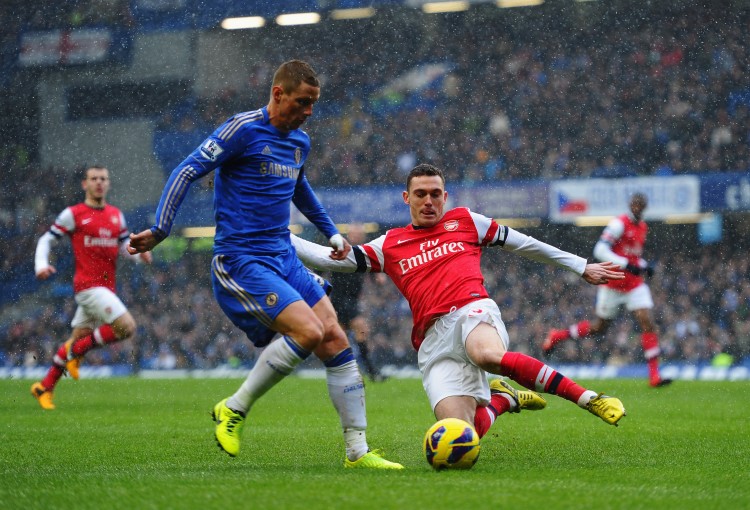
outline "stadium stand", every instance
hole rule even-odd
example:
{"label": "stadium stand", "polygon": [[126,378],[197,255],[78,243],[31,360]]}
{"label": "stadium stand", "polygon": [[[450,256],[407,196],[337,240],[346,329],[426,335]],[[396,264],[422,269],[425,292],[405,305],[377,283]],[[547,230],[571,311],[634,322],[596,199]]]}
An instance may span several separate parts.
{"label": "stadium stand", "polygon": [[[308,128],[317,144],[316,164],[308,171],[314,184],[361,185],[400,182],[403,171],[398,162],[428,159],[452,171],[451,182],[467,182],[533,178],[614,177],[747,170],[749,163],[748,67],[750,56],[741,36],[749,19],[741,13],[697,8],[651,15],[647,18],[605,19],[584,29],[565,16],[556,24],[541,22],[536,18],[511,22],[496,10],[474,15],[438,18],[422,30],[431,36],[421,46],[399,35],[413,30],[411,17],[388,19],[387,26],[395,35],[373,51],[361,52],[355,41],[380,39],[384,24],[366,23],[346,32],[318,26],[301,31],[302,43],[326,81],[323,105],[331,103]],[[193,112],[173,116],[171,132],[184,131],[179,125],[186,114],[217,126],[233,108],[262,104],[268,91],[253,89],[252,83],[263,83],[270,69],[259,67],[244,90],[222,90],[222,96],[200,98]],[[298,41],[281,40],[272,54],[293,54]],[[336,47],[336,58],[326,53]],[[163,137],[171,130],[162,126]],[[194,128],[205,133],[204,124]]]}
{"label": "stadium stand", "polygon": [[[119,292],[140,324],[136,337],[111,348],[91,352],[85,361],[89,365],[118,363],[131,365],[135,369],[162,368],[207,368],[248,366],[256,357],[249,342],[224,317],[213,299],[207,270],[210,255],[204,251],[189,250],[177,257],[162,251],[153,267],[122,264]],[[656,317],[661,333],[666,362],[709,364],[718,353],[730,354],[737,365],[750,362],[750,262],[741,255],[746,249],[726,243],[683,251],[679,240],[685,237],[683,232],[656,243],[660,254],[651,287],[654,293]],[[485,255],[488,265],[486,286],[500,305],[515,350],[541,356],[540,345],[550,324],[569,323],[589,316],[596,290],[566,274],[490,249]],[[6,309],[0,325],[0,358],[5,366],[45,366],[66,334],[74,308],[70,293],[48,289],[35,293],[34,306],[18,310],[15,314]],[[415,366],[415,355],[409,343],[411,323],[410,310],[393,285],[372,277],[367,278],[360,305],[372,322],[372,357],[378,365]],[[605,339],[566,343],[553,359],[557,362],[583,362],[622,365],[638,363],[641,355],[635,324],[628,317],[618,320]],[[591,246],[567,246],[584,254]],[[567,232],[557,232],[562,239],[575,229],[569,226]],[[528,231],[544,240],[544,231]],[[64,271],[57,278],[62,281],[68,279]],[[585,242],[578,235],[577,244]]]}

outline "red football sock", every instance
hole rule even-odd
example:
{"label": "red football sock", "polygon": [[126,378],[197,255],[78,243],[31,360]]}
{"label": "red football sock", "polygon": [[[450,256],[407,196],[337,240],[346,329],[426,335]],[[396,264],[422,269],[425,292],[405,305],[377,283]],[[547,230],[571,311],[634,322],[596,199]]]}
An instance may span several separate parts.
{"label": "red football sock", "polygon": [[584,338],[590,334],[590,321],[586,320],[576,323],[577,334],[577,338]]}
{"label": "red football sock", "polygon": [[90,334],[75,341],[72,346],[71,349],[72,354],[77,357],[82,357],[87,352],[95,347],[95,343],[93,338],[93,334]]}
{"label": "red football sock", "polygon": [[500,362],[500,369],[501,375],[508,377],[529,389],[554,394],[578,404],[581,397],[587,390],[542,362],[530,356],[516,352],[506,352]]}
{"label": "red football sock", "polygon": [[474,420],[474,426],[480,438],[486,434],[498,416],[510,410],[510,402],[505,398],[498,394],[493,394],[489,405],[485,407],[477,407],[477,408]]}
{"label": "red football sock", "polygon": [[65,367],[65,362],[67,359],[67,350],[64,342],[58,349],[56,355],[53,359],[53,363],[58,364],[56,365]]}
{"label": "red football sock", "polygon": [[53,364],[48,371],[45,377],[41,382],[45,389],[49,391],[53,391],[54,387],[65,372],[65,368],[57,365]]}
{"label": "red football sock", "polygon": [[654,332],[649,332],[641,334],[641,341],[649,372],[649,378],[650,384],[655,385],[662,381],[659,373],[659,361],[660,349],[658,339],[658,335]]}
{"label": "red football sock", "polygon": [[570,338],[570,332],[566,329],[554,329],[550,330],[543,346],[543,350],[547,350],[551,349],[559,343],[564,341]]}
{"label": "red football sock", "polygon": [[648,360],[647,361],[648,370],[649,374],[649,381],[651,385],[656,385],[661,382],[661,378],[659,370],[659,361],[657,356]]}
{"label": "red football sock", "polygon": [[118,340],[112,326],[108,325],[103,325],[99,327],[91,334],[81,338],[74,343],[71,350],[73,354],[78,357],[84,356],[86,352],[99,346],[108,344]]}
{"label": "red football sock", "polygon": [[[551,329],[543,346],[543,350],[549,350],[559,343],[572,338],[576,339],[585,337],[590,334],[590,321],[584,320],[566,329]],[[572,329],[574,332],[570,333]]]}

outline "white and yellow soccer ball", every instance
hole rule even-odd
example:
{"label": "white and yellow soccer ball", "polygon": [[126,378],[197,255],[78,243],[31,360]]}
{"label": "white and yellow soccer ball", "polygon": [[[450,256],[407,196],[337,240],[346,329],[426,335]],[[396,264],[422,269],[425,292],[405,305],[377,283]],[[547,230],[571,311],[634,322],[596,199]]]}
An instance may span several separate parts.
{"label": "white and yellow soccer ball", "polygon": [[435,470],[450,469],[470,469],[477,461],[480,451],[480,444],[479,437],[474,427],[466,421],[454,418],[447,418],[437,422],[428,429],[425,435],[423,444],[424,452],[427,461]]}

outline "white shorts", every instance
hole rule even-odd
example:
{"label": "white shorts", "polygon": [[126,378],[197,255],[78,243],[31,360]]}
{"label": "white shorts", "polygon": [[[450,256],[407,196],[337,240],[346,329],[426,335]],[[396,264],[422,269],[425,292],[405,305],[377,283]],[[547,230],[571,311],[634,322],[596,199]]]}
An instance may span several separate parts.
{"label": "white shorts", "polygon": [[127,313],[127,309],[117,295],[107,288],[103,287],[93,287],[80,292],[75,295],[75,300],[78,306],[71,323],[72,328],[86,328],[93,329],[102,324],[111,324],[118,318]]}
{"label": "white shorts", "polygon": [[605,286],[598,287],[596,302],[596,315],[600,318],[609,320],[615,318],[621,306],[625,304],[627,311],[632,311],[642,309],[652,309],[654,306],[650,288],[644,283],[629,292],[620,292]]}
{"label": "white shorts", "polygon": [[433,410],[442,399],[451,396],[470,396],[475,398],[480,405],[488,405],[490,398],[490,392],[486,372],[477,366],[469,359],[465,346],[466,337],[481,323],[487,323],[495,327],[507,350],[509,342],[508,334],[496,303],[488,297],[471,303],[441,317],[428,330],[418,352],[418,363],[423,376],[423,385]]}

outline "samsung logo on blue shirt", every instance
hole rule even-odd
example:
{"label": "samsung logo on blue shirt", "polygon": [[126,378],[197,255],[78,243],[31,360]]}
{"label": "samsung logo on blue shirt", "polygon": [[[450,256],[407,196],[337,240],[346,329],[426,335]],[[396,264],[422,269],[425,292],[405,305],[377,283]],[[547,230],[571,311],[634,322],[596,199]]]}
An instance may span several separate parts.
{"label": "samsung logo on blue shirt", "polygon": [[298,168],[288,166],[270,162],[262,162],[260,165],[260,175],[272,175],[281,177],[285,177],[296,180],[299,175],[300,169]]}

